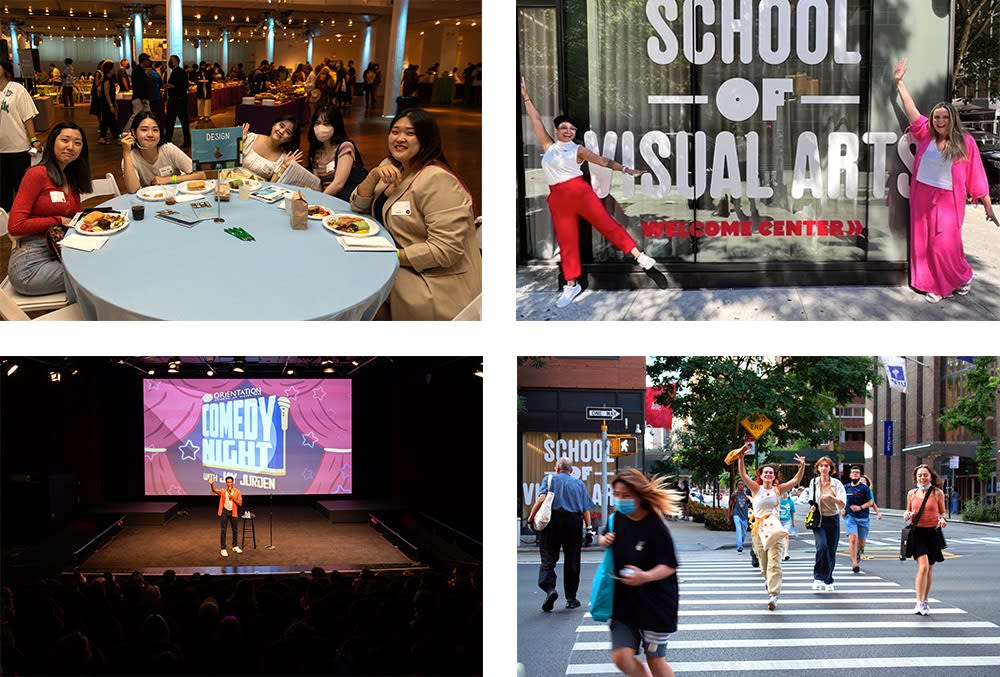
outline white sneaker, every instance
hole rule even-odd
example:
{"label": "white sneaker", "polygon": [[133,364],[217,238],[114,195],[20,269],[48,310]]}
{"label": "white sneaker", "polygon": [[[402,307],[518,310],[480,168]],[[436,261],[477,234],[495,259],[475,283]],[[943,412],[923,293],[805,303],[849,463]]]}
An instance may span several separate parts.
{"label": "white sneaker", "polygon": [[235,553],[241,554],[243,551],[240,547],[236,546],[234,546],[233,549]]}
{"label": "white sneaker", "polygon": [[556,305],[557,308],[565,308],[581,293],[582,289],[579,284],[571,285],[565,285]]}
{"label": "white sneaker", "polygon": [[824,584],[819,580],[814,580],[812,584],[812,589],[815,590],[820,590],[823,586]]}
{"label": "white sneaker", "polygon": [[939,295],[932,293],[925,293],[925,300],[930,303],[937,303],[941,301],[943,297]]}
{"label": "white sneaker", "polygon": [[929,606],[927,601],[921,601],[919,604],[920,609],[919,610],[919,614],[923,616],[929,615]]}
{"label": "white sneaker", "polygon": [[958,295],[964,296],[970,293],[972,283],[974,279],[974,273],[967,283],[957,288],[954,292]]}
{"label": "white sneaker", "polygon": [[228,557],[228,553],[226,549],[222,548],[220,552],[221,556],[226,557]]}
{"label": "white sneaker", "polygon": [[825,591],[831,592],[835,590],[834,585],[832,584],[826,584],[825,587]]}
{"label": "white sneaker", "polygon": [[768,609],[772,611],[775,610],[778,597],[777,595],[770,595],[768,602]]}
{"label": "white sneaker", "polygon": [[636,259],[637,264],[641,266],[644,270],[648,270],[652,268],[656,263],[655,259],[649,256],[644,253],[640,253]]}

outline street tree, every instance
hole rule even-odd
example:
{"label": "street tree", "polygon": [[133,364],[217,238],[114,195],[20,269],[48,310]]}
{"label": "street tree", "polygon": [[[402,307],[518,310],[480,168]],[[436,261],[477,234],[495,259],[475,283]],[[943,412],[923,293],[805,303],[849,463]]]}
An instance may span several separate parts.
{"label": "street tree", "polygon": [[678,384],[675,389],[666,388],[656,401],[672,408],[674,414],[687,422],[678,437],[676,459],[692,472],[695,480],[716,481],[725,470],[724,459],[727,451],[741,444],[745,433],[740,422],[750,415],[764,415],[773,422],[772,428],[758,441],[758,459],[764,459],[768,448],[788,446],[802,439],[814,446],[838,437],[839,423],[833,412],[835,406],[844,405],[865,394],[871,384],[881,380],[874,357],[796,357],[770,358],[758,356],[710,356],[676,357],[653,357],[646,369],[654,385]]}
{"label": "street tree", "polygon": [[1000,80],[997,76],[1000,71],[1000,0],[955,0],[955,31],[952,81],[956,91],[964,85],[975,86],[988,85],[987,96],[991,99],[1000,98]]}
{"label": "street tree", "polygon": [[947,430],[963,428],[978,439],[976,462],[978,477],[983,483],[988,482],[995,467],[993,438],[989,434],[987,419],[992,420],[996,407],[997,390],[1000,385],[1000,372],[993,357],[980,356],[974,359],[972,367],[965,372],[965,380],[964,394],[957,398],[954,405],[943,410],[939,420],[942,426]]}

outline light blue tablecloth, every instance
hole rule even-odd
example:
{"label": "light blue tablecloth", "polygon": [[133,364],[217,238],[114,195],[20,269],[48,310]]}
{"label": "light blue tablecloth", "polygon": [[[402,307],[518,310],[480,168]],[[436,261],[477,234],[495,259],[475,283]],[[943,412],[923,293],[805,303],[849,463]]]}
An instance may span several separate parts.
{"label": "light blue tablecloth", "polygon": [[[145,220],[131,221],[127,229],[107,237],[108,241],[99,251],[87,252],[64,248],[63,257],[68,282],[74,288],[83,314],[87,319],[114,320],[156,319],[171,320],[370,320],[389,294],[399,266],[395,252],[346,252],[320,221],[310,219],[307,230],[292,230],[286,210],[252,199],[242,202],[234,189],[231,202],[222,202],[223,224],[208,219],[189,228],[155,217],[156,211],[167,208],[163,202],[145,202]],[[320,204],[335,212],[351,213],[346,202],[317,192],[301,189],[309,204]],[[125,210],[139,200],[133,195],[124,195],[105,202],[102,206]],[[223,231],[230,227],[242,227],[256,238],[256,242],[244,242]],[[173,209],[190,212],[189,203],[178,203]],[[392,239],[384,228],[380,234]]]}

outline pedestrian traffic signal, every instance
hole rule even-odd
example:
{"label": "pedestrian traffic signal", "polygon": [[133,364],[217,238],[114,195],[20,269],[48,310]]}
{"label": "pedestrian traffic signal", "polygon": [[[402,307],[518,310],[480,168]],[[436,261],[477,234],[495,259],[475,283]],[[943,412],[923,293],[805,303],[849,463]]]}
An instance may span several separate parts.
{"label": "pedestrian traffic signal", "polygon": [[609,436],[611,445],[611,451],[609,456],[614,457],[633,454],[637,452],[638,448],[637,439],[635,435],[621,435],[613,437]]}

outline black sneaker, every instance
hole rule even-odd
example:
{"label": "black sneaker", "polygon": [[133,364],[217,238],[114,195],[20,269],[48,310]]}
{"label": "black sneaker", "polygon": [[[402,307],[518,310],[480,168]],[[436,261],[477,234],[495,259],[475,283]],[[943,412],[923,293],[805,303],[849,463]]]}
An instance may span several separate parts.
{"label": "black sneaker", "polygon": [[566,601],[566,609],[572,609],[579,608],[581,605],[580,601],[575,599],[571,599]]}
{"label": "black sneaker", "polygon": [[555,602],[558,597],[558,592],[554,591],[549,592],[541,608],[545,612],[551,612],[553,608]]}
{"label": "black sneaker", "polygon": [[860,568],[859,565],[854,565],[852,568],[853,573],[857,574],[858,573],[860,572]]}

